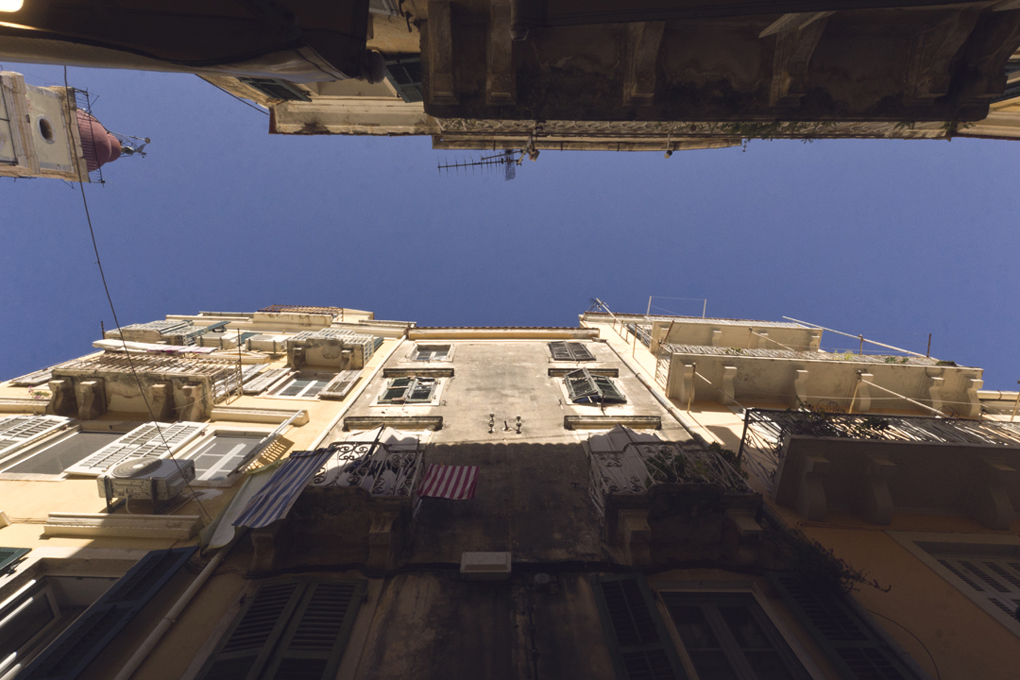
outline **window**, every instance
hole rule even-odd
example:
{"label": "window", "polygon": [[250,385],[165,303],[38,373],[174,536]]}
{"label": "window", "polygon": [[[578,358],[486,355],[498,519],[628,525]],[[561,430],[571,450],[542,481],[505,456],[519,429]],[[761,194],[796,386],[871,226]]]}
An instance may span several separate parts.
{"label": "window", "polygon": [[435,378],[421,377],[399,377],[390,380],[389,384],[380,397],[379,403],[396,404],[431,403],[437,392],[439,380]]}
{"label": "window", "polygon": [[880,678],[884,680],[917,680],[928,676],[908,666],[911,662],[906,654],[895,648],[879,627],[870,622],[863,610],[856,607],[849,596],[833,592],[831,586],[809,582],[796,573],[772,574],[770,579],[774,590],[826,654],[842,677],[857,679]]}
{"label": "window", "polygon": [[1014,633],[1020,634],[1020,625],[1014,615],[1020,605],[1020,543],[1015,536],[993,535],[971,535],[963,538],[958,534],[936,534],[905,532],[887,532],[934,571]]}
{"label": "window", "polygon": [[210,680],[228,677],[249,679],[302,677],[307,680],[322,680],[335,677],[366,590],[366,581],[302,579],[265,582],[261,584],[252,596],[246,598],[241,610],[198,675],[198,680]]}
{"label": "window", "polygon": [[596,361],[594,356],[581,342],[550,342],[549,347],[553,361]]}
{"label": "window", "polygon": [[15,463],[1,470],[5,473],[59,475],[72,466],[123,436],[123,433],[109,432],[93,432],[75,431],[62,436],[48,439],[37,445],[24,450]]}
{"label": "window", "polygon": [[333,372],[299,371],[281,385],[271,392],[272,396],[292,398],[314,398],[337,376]]}
{"label": "window", "polygon": [[564,379],[569,398],[573,403],[584,404],[619,404],[626,403],[626,399],[611,378],[599,375],[592,375],[588,369],[578,369],[567,374]]}
{"label": "window", "polygon": [[203,482],[226,480],[238,466],[252,458],[273,433],[265,432],[218,431],[198,444],[191,452],[185,452],[181,457],[192,461],[195,466],[196,481]]}
{"label": "window", "polygon": [[12,416],[0,418],[0,462],[17,454],[24,451],[25,447],[50,435],[65,427],[71,420],[67,418],[56,416]]}
{"label": "window", "polygon": [[759,605],[751,593],[666,593],[663,598],[686,653],[699,678],[703,680],[781,680],[808,679],[808,675]]}
{"label": "window", "polygon": [[164,458],[178,451],[201,434],[206,426],[202,423],[182,421],[175,423],[146,423],[123,435],[72,465],[66,468],[66,473],[96,476],[129,459],[144,457]]}
{"label": "window", "polygon": [[449,361],[452,357],[451,345],[418,345],[409,357],[413,361],[421,361],[425,362],[432,361]]}
{"label": "window", "polygon": [[638,573],[598,577],[594,585],[595,595],[619,680],[688,680],[680,661],[657,609],[655,602],[643,576]]}
{"label": "window", "polygon": [[[182,567],[195,552],[195,547],[147,552],[122,578],[45,574],[41,561],[26,570],[20,579],[1,590],[0,601],[0,676],[20,670],[17,677],[76,678],[103,653],[107,645],[119,635]],[[97,560],[93,559],[90,569],[94,569]]]}

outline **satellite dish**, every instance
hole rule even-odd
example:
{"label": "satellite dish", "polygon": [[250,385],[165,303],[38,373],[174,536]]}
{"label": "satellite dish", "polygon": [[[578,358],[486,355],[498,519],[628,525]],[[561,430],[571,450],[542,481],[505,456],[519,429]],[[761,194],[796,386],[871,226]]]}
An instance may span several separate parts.
{"label": "satellite dish", "polygon": [[161,466],[161,460],[157,458],[139,458],[124,462],[114,467],[111,473],[111,477],[122,479],[143,477],[147,474],[153,472]]}

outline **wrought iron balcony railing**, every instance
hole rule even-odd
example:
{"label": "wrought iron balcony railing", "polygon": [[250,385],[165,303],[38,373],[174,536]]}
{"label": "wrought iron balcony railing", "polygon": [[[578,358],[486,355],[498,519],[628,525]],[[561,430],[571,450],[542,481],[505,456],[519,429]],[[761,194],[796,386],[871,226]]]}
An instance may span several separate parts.
{"label": "wrought iron balcony railing", "polygon": [[592,451],[590,455],[590,488],[593,502],[600,510],[604,510],[605,497],[612,494],[635,495],[647,493],[653,486],[663,484],[716,484],[737,493],[752,493],[741,475],[721,455],[694,442],[685,443],[662,441],[658,442],[634,442],[626,444],[621,451]]}
{"label": "wrought iron balcony railing", "polygon": [[760,409],[750,409],[745,412],[745,425],[738,457],[744,469],[753,474],[770,488],[780,461],[780,454],[787,436],[852,439],[871,441],[902,442],[1020,448],[1020,423],[925,417],[847,414],[809,411],[783,411]]}
{"label": "wrought iron balcony railing", "polygon": [[390,449],[385,443],[346,441],[335,443],[330,447],[334,453],[309,484],[314,487],[341,487],[365,489],[372,497],[413,497],[421,470],[422,452],[417,449],[402,447]]}

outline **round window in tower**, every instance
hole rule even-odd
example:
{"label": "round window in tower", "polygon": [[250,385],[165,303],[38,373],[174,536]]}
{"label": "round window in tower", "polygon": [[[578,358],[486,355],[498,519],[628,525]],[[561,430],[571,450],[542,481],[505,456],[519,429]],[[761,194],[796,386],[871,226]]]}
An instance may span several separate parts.
{"label": "round window in tower", "polygon": [[54,143],[54,129],[52,124],[48,118],[42,115],[38,120],[38,125],[39,133],[46,142],[50,143]]}

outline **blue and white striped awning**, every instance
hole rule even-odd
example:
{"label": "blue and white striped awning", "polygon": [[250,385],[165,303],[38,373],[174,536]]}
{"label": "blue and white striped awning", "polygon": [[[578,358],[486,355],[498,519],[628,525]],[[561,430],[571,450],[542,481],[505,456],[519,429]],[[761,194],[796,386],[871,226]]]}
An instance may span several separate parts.
{"label": "blue and white striped awning", "polygon": [[284,518],[308,483],[334,452],[330,449],[323,448],[318,450],[294,452],[274,474],[271,480],[255,495],[237,518],[233,521],[233,525],[254,528],[264,527],[279,519]]}

